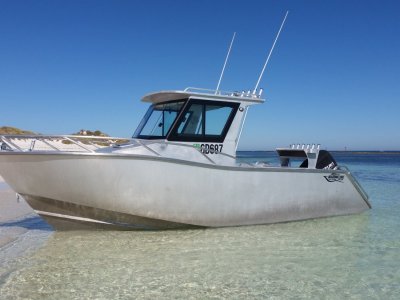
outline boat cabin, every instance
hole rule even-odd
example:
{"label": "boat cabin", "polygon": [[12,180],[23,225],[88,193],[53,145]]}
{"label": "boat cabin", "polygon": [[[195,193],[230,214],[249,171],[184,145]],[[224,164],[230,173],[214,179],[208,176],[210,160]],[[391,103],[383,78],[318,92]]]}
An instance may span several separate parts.
{"label": "boat cabin", "polygon": [[235,156],[236,151],[247,110],[250,105],[265,102],[258,96],[253,94],[237,93],[225,93],[213,91],[190,88],[181,91],[168,91],[153,93],[146,96],[141,100],[152,104],[143,118],[133,136],[133,138],[143,140],[164,140],[170,142],[189,144],[196,147],[205,154],[213,154],[224,153],[228,155]]}

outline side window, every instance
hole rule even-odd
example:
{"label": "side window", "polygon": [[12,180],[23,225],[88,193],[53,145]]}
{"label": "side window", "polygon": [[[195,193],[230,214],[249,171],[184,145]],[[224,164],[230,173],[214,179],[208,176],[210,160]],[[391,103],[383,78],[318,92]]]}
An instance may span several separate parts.
{"label": "side window", "polygon": [[203,105],[198,104],[194,104],[189,107],[189,108],[185,114],[184,118],[182,119],[180,124],[178,128],[178,134],[181,135],[202,135],[203,133]]}
{"label": "side window", "polygon": [[213,105],[206,105],[205,114],[206,112],[206,118],[205,134],[208,135],[221,135],[229,117],[233,109],[232,107],[221,106]]}
{"label": "side window", "polygon": [[220,142],[224,142],[223,141],[231,123],[239,106],[239,103],[216,101],[209,101],[191,100],[187,107],[180,117],[175,128],[169,136],[169,140],[186,141]]}

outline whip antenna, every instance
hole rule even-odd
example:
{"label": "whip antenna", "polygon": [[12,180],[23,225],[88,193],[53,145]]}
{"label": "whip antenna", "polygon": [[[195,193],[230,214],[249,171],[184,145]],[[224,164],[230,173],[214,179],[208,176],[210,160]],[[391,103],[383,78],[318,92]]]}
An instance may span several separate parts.
{"label": "whip antenna", "polygon": [[235,38],[236,32],[234,32],[229,48],[225,61],[223,67],[218,83],[215,94],[217,94],[219,89],[220,84],[224,73],[225,69],[230,53],[233,43]]}
{"label": "whip antenna", "polygon": [[253,91],[253,94],[256,94],[256,91],[258,87],[264,72],[274,48],[276,43],[278,39],[285,22],[289,11],[287,11],[281,25],[270,51],[267,58],[262,70],[255,87]]}

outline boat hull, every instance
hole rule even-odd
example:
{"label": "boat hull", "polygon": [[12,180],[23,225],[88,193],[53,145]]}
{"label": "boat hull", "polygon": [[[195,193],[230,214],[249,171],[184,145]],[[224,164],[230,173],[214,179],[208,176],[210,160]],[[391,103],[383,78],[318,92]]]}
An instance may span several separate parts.
{"label": "boat hull", "polygon": [[175,228],[193,226],[217,227],[273,223],[348,214],[359,213],[370,208],[367,196],[348,171],[330,170],[275,168],[250,168],[219,166],[158,157],[106,154],[36,153],[8,153],[0,155],[0,172],[7,182],[15,191],[23,196],[32,207],[49,220],[66,220],[76,223],[89,223],[131,228]]}

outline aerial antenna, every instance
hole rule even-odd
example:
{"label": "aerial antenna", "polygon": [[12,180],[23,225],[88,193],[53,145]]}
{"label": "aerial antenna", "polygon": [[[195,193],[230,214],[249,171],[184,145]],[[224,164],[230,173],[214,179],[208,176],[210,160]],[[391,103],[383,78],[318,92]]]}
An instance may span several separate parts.
{"label": "aerial antenna", "polygon": [[253,91],[253,94],[256,94],[256,91],[258,87],[264,72],[266,67],[268,63],[274,48],[276,43],[278,39],[285,22],[289,11],[287,11],[281,25],[276,37],[272,46],[262,70],[255,87]]}
{"label": "aerial antenna", "polygon": [[219,89],[220,84],[224,73],[225,69],[230,53],[233,43],[235,38],[236,32],[234,32],[229,48],[225,61],[223,67],[218,83],[215,94],[217,94]]}

